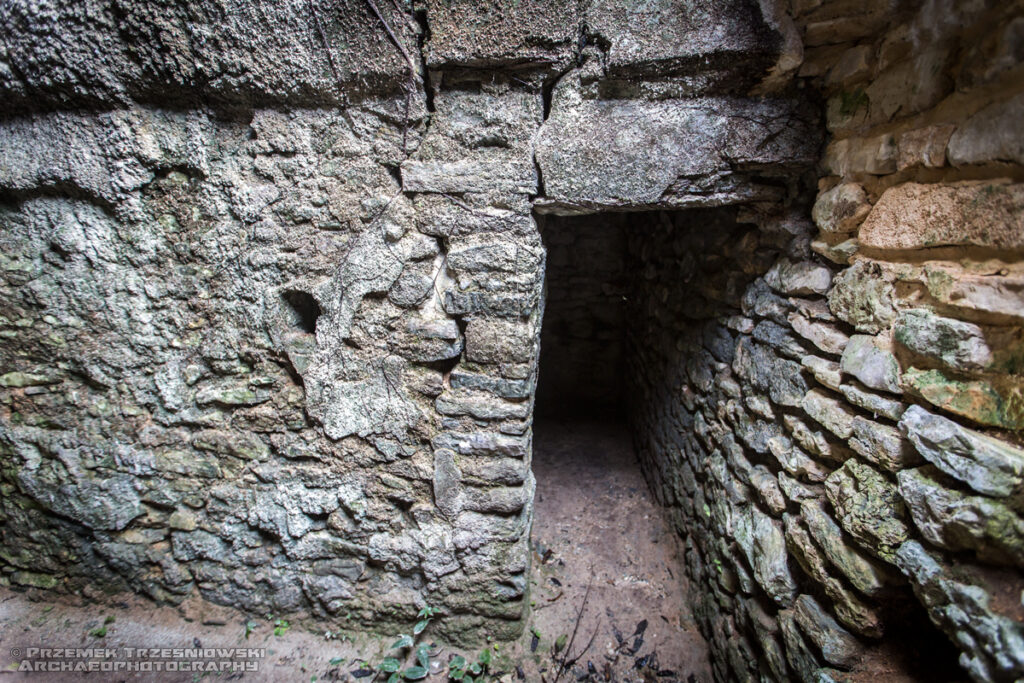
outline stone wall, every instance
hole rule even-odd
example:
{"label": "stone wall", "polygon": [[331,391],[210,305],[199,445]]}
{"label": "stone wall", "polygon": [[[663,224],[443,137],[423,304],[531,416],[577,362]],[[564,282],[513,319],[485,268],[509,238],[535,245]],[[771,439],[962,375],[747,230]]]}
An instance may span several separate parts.
{"label": "stone wall", "polygon": [[[273,6],[205,0],[175,4],[91,0],[84,2],[13,2],[0,20],[0,178],[2,261],[0,388],[0,580],[10,585],[89,593],[126,587],[172,603],[192,594],[258,612],[341,620],[383,630],[408,622],[425,602],[445,609],[442,637],[475,639],[518,633],[525,605],[532,492],[530,433],[540,325],[544,252],[532,212],[728,203],[779,195],[779,184],[812,159],[813,113],[788,98],[745,98],[786,44],[773,17],[746,0],[695,8],[705,19],[695,25],[670,2],[626,12],[615,3],[518,2],[285,2]],[[666,30],[654,36],[633,27],[662,14]],[[617,154],[637,159],[609,175],[601,160]]]}
{"label": "stone wall", "polygon": [[[687,540],[687,571],[698,586],[696,610],[721,680],[844,680],[843,671],[883,678],[902,674],[933,681],[956,677],[946,655],[955,651],[966,674],[978,681],[1017,680],[1024,672],[1020,570],[1024,557],[1020,500],[1022,480],[1022,290],[1021,116],[1022,89],[1021,6],[1010,3],[930,3],[920,8],[882,3],[800,2],[793,9],[807,49],[800,73],[825,95],[829,134],[812,215],[816,228],[786,245],[770,268],[743,257],[760,253],[755,231],[747,252],[732,249],[743,237],[716,243],[717,227],[710,235],[677,229],[646,234],[633,249],[646,270],[630,337],[633,422],[646,473]],[[756,206],[738,218],[759,221],[762,241],[768,227]],[[708,220],[696,216],[681,219],[690,227]]]}
{"label": "stone wall", "polygon": [[943,662],[951,640],[976,680],[1013,680],[1024,675],[1024,637],[1020,628],[1022,291],[1021,6],[1017,3],[898,2],[610,2],[440,0],[248,3],[11,2],[0,23],[0,514],[0,582],[77,593],[126,587],[172,603],[191,594],[249,609],[390,629],[428,602],[445,610],[441,636],[466,639],[517,634],[526,604],[531,509],[530,437],[543,307],[545,251],[534,215],[644,210],[625,240],[633,297],[624,312],[634,329],[626,347],[636,439],[649,479],[686,539],[696,607],[720,679],[839,679],[844,668],[875,677]]}

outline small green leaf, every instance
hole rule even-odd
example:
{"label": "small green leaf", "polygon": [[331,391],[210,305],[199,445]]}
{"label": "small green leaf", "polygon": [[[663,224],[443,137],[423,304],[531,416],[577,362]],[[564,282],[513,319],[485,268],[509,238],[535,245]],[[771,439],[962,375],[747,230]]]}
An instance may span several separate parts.
{"label": "small green leaf", "polygon": [[419,665],[425,668],[429,669],[429,649],[427,645],[421,644],[417,649],[416,655]]}
{"label": "small green leaf", "polygon": [[414,625],[413,632],[414,635],[417,635],[423,632],[430,622],[430,619],[425,619],[418,622]]}
{"label": "small green leaf", "polygon": [[491,653],[489,649],[483,649],[478,657],[478,661],[483,667],[487,667],[491,663],[492,659]]}
{"label": "small green leaf", "polygon": [[479,675],[482,673],[482,669],[479,663],[475,662],[469,665],[469,671],[474,675]]}
{"label": "small green leaf", "polygon": [[449,677],[451,680],[460,681],[464,680],[465,674],[464,670],[458,669],[451,669],[449,672]]}
{"label": "small green leaf", "polygon": [[399,648],[403,648],[410,647],[415,643],[412,637],[408,635],[402,634],[396,642],[392,645],[392,649]]}
{"label": "small green leaf", "polygon": [[401,674],[396,672],[392,674],[388,679],[387,683],[399,683],[402,679]]}
{"label": "small green leaf", "polygon": [[401,667],[401,662],[396,658],[389,657],[383,660],[380,665],[380,670],[386,673],[390,673],[397,672]]}
{"label": "small green leaf", "polygon": [[464,683],[474,683],[474,679],[475,680],[472,676],[467,675],[462,679]]}
{"label": "small green leaf", "polygon": [[332,666],[339,666],[345,662],[345,658],[340,657],[336,657],[329,660],[329,664]]}
{"label": "small green leaf", "polygon": [[451,659],[449,663],[449,667],[453,669],[464,669],[467,663],[465,658],[460,655],[456,655]]}
{"label": "small green leaf", "polygon": [[566,644],[567,640],[567,634],[563,634],[559,636],[554,644],[554,649],[555,653],[561,652],[564,648]]}
{"label": "small green leaf", "polygon": [[425,678],[428,674],[428,670],[421,666],[413,666],[407,668],[403,673],[404,678],[408,680],[420,680]]}

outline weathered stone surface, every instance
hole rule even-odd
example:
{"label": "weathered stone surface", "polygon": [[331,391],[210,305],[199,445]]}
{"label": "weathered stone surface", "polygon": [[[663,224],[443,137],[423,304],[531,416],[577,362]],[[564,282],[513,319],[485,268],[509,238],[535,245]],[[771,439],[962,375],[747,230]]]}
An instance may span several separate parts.
{"label": "weathered stone surface", "polygon": [[733,370],[738,376],[751,382],[757,389],[767,392],[774,402],[786,406],[798,406],[809,386],[803,377],[798,363],[778,357],[763,345],[744,339],[737,346],[736,357],[732,365]]}
{"label": "weathered stone surface", "polygon": [[829,474],[829,470],[810,457],[794,444],[784,437],[772,437],[767,442],[767,449],[776,459],[784,470],[795,477],[801,477],[813,482],[823,482]]}
{"label": "weathered stone surface", "polygon": [[944,485],[936,467],[927,467],[905,470],[899,473],[899,489],[915,524],[927,541],[938,547],[954,551],[975,550],[983,560],[1024,565],[1024,520],[1001,501],[976,495],[968,495]]}
{"label": "weathered stone surface", "polygon": [[582,15],[580,3],[548,1],[523,6],[516,0],[498,0],[488,3],[433,0],[426,3],[426,19],[430,28],[430,38],[425,46],[427,65],[432,68],[451,66],[476,67],[508,67],[541,66],[554,69],[563,68],[575,54],[581,30]]}
{"label": "weathered stone surface", "polygon": [[889,327],[896,315],[896,297],[893,285],[894,277],[883,270],[876,261],[858,260],[850,267],[840,273],[834,278],[833,286],[828,296],[830,309],[838,318],[852,324],[858,331],[872,334],[876,334]]}
{"label": "weathered stone surface", "polygon": [[402,166],[403,191],[411,192],[459,193],[470,192],[484,192],[492,190],[530,194],[536,192],[537,182],[535,170],[528,160],[523,160],[518,164],[511,164],[505,161],[467,161],[445,162],[423,161],[405,161]]}
{"label": "weathered stone surface", "polygon": [[908,250],[950,245],[966,245],[1004,249],[1022,249],[1024,243],[1024,185],[1001,182],[972,182],[933,184],[904,183],[885,191],[862,224],[857,236],[862,246],[883,249]]}
{"label": "weathered stone surface", "polygon": [[816,224],[821,231],[827,233],[854,233],[871,210],[871,206],[867,200],[866,194],[862,186],[856,183],[843,183],[819,195],[812,210],[812,216]]}
{"label": "weathered stone surface", "polygon": [[735,203],[759,196],[757,185],[729,183],[736,164],[752,169],[775,164],[804,164],[810,160],[812,135],[795,107],[768,100],[756,103],[742,100],[703,99],[663,101],[583,99],[572,77],[563,79],[555,91],[551,112],[537,140],[536,155],[546,192],[545,210],[562,211],[600,208],[709,206]]}
{"label": "weathered stone surface", "polygon": [[810,341],[818,348],[826,353],[837,355],[841,355],[849,340],[849,337],[833,325],[827,323],[811,321],[799,314],[794,313],[789,316],[789,320],[794,330],[801,336]]}
{"label": "weathered stone surface", "polygon": [[883,416],[893,421],[898,422],[907,406],[899,400],[863,389],[858,383],[854,382],[843,384],[839,389],[848,402],[867,411],[876,417]]}
{"label": "weathered stone surface", "polygon": [[947,474],[967,484],[976,491],[983,494],[998,497],[1006,497],[1018,494],[1024,486],[1024,451],[1012,445],[963,427],[950,419],[932,414],[917,406],[911,406],[903,415],[899,427],[923,457]]}
{"label": "weathered stone surface", "polygon": [[751,567],[755,578],[770,598],[780,605],[786,606],[791,604],[796,594],[796,584],[788,568],[785,539],[781,524],[759,511],[756,506],[748,506],[735,517],[735,539]]}
{"label": "weathered stone surface", "polygon": [[811,427],[803,420],[796,416],[787,414],[783,416],[783,421],[787,429],[800,446],[812,454],[833,462],[843,463],[850,456],[850,451],[843,446],[826,432]]}
{"label": "weathered stone surface", "polygon": [[529,323],[501,320],[490,320],[481,318],[472,320],[467,324],[465,333],[466,341],[466,356],[469,360],[482,363],[525,362],[531,361],[535,353],[536,337],[535,331]]}
{"label": "weathered stone surface", "polygon": [[[884,175],[897,171],[897,156],[898,152],[894,136],[888,133],[868,138],[847,138],[829,143],[822,163],[832,174],[845,177],[860,174]],[[842,109],[846,98],[842,95],[829,101],[828,116],[832,118],[836,109]],[[863,92],[851,94],[854,102],[868,101]]]}
{"label": "weathered stone surface", "polygon": [[813,597],[803,594],[796,599],[794,607],[794,615],[801,629],[821,651],[823,659],[830,664],[847,669],[851,668],[858,660],[864,649],[858,640],[839,625],[822,607]]}
{"label": "weathered stone surface", "polygon": [[909,309],[900,312],[893,330],[894,340],[909,351],[923,357],[933,359],[954,370],[967,371],[978,371],[986,369],[993,363],[993,351],[990,347],[983,329],[974,324],[939,316],[926,309]]}
{"label": "weathered stone surface", "polygon": [[955,128],[952,124],[925,127],[905,132],[898,137],[898,170],[919,166],[927,168],[940,168],[946,165],[946,147]]}
{"label": "weathered stone surface", "polygon": [[917,541],[908,541],[901,546],[896,556],[897,565],[911,581],[915,592],[927,608],[932,621],[946,632],[961,650],[960,662],[975,679],[982,680],[1013,680],[1024,674],[1024,634],[1019,623],[999,613],[992,604],[988,591],[963,568],[954,575],[938,556],[928,551]]}
{"label": "weathered stone surface", "polygon": [[903,438],[897,428],[880,422],[869,420],[857,415],[853,422],[853,437],[849,442],[852,449],[867,460],[893,473],[921,463],[921,458],[910,442]]}
{"label": "weathered stone surface", "polygon": [[903,384],[906,389],[945,411],[967,418],[980,424],[1014,430],[1024,429],[1024,383],[1014,376],[997,376],[991,379],[963,380],[939,370],[923,370],[911,367],[903,374]]}
{"label": "weathered stone surface", "polygon": [[851,459],[841,468],[832,473],[825,482],[826,491],[841,526],[862,544],[864,548],[881,559],[893,562],[897,548],[908,536],[903,502],[895,486],[875,469]]}
{"label": "weathered stone surface", "polygon": [[870,597],[876,597],[884,593],[886,586],[894,582],[891,571],[848,541],[843,531],[827,512],[821,498],[809,498],[801,502],[801,515],[811,536],[829,562],[844,575],[857,590]]}
{"label": "weathered stone surface", "polygon": [[[110,0],[92,0],[72,5],[49,3],[45,10],[30,3],[13,3],[4,16],[5,54],[0,94],[10,109],[68,108],[126,104],[133,100],[180,105],[218,102],[231,105],[343,103],[350,88],[396,88],[409,78],[410,63],[394,45],[367,3],[346,0],[340,3],[285,1],[269,9],[253,3],[198,2],[168,6],[153,1],[133,5],[130,12]],[[416,38],[405,12],[396,5],[384,4],[380,12],[406,53],[416,53]]]}
{"label": "weathered stone surface", "polygon": [[839,363],[815,356],[808,355],[801,358],[801,364],[810,371],[816,380],[825,386],[832,389],[839,390],[841,385],[842,378]]}
{"label": "weathered stone surface", "polygon": [[766,283],[773,289],[783,294],[790,295],[798,295],[824,294],[828,291],[831,281],[831,273],[828,268],[813,262],[792,262],[788,259],[784,258],[776,262],[764,277]]}
{"label": "weathered stone surface", "polygon": [[798,626],[794,611],[787,609],[779,612],[777,616],[785,646],[785,652],[788,663],[798,675],[800,680],[805,681],[815,680],[815,673],[820,665],[817,657],[813,650],[805,641]]}
{"label": "weathered stone surface", "polygon": [[844,625],[860,634],[872,637],[879,637],[883,630],[881,618],[878,614],[851,591],[837,578],[829,573],[825,560],[798,517],[786,514],[784,518],[787,546],[793,556],[810,578],[816,582],[834,603],[837,617]]}
{"label": "weathered stone surface", "polygon": [[[674,0],[660,0],[649,4],[625,6],[610,0],[599,0],[588,5],[586,12],[587,28],[608,44],[608,68],[612,76],[660,76],[692,73],[699,62],[704,61],[706,71],[720,70],[739,78],[740,82],[754,85],[739,74],[745,70],[762,71],[771,65],[782,46],[781,37],[773,31],[757,3],[746,0],[729,0],[725,2],[699,2],[687,4]],[[659,26],[659,31],[650,31],[647,26]]]}
{"label": "weathered stone surface", "polygon": [[900,382],[901,375],[899,363],[892,353],[880,347],[876,338],[868,335],[853,335],[844,349],[840,363],[841,371],[855,377],[867,387],[895,393],[902,393]]}
{"label": "weathered stone surface", "polygon": [[806,394],[799,406],[812,418],[841,439],[849,438],[853,430],[853,421],[856,413],[842,402],[822,390],[814,389]]}
{"label": "weathered stone surface", "polygon": [[1003,101],[991,104],[975,114],[959,127],[949,140],[948,153],[950,161],[953,165],[975,164],[997,161],[1024,163],[1024,145],[1019,134],[1018,123],[1024,113],[1024,96],[1020,94]]}

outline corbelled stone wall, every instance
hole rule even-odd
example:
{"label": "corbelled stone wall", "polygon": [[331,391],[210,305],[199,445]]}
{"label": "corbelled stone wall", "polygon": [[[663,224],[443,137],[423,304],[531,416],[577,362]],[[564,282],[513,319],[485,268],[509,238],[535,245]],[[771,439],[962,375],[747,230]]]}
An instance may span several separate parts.
{"label": "corbelled stone wall", "polygon": [[844,680],[846,674],[937,680],[956,679],[954,656],[974,681],[1010,681],[1024,675],[1024,636],[1020,598],[1024,560],[1022,413],[1022,247],[1024,210],[1021,198],[1022,7],[1011,3],[931,3],[921,7],[884,3],[794,2],[794,15],[807,47],[800,73],[823,94],[830,138],[822,159],[812,226],[786,218],[775,224],[797,236],[766,253],[764,241],[775,232],[759,208],[738,214],[739,221],[759,220],[760,230],[731,232],[696,212],[631,244],[641,276],[629,348],[634,430],[646,473],[687,543],[687,571],[699,587],[695,608],[721,680]]}
{"label": "corbelled stone wall", "polygon": [[[927,675],[952,652],[976,681],[1024,677],[1021,611],[1022,362],[1024,154],[1018,127],[1023,93],[1020,3],[761,2],[439,0],[248,3],[90,0],[10,3],[0,23],[0,517],[0,580],[11,585],[67,591],[129,588],[172,603],[192,593],[254,611],[348,619],[379,630],[408,622],[425,602],[444,609],[443,637],[467,639],[517,634],[526,605],[533,484],[529,451],[546,270],[553,273],[576,244],[582,255],[602,242],[625,252],[628,410],[646,475],[684,537],[699,618],[721,680],[841,680],[842,673]],[[598,227],[627,226],[619,238],[585,236],[588,219],[562,215],[642,211],[593,221]],[[555,273],[548,288],[552,312],[573,290]],[[536,224],[544,216],[550,263]]]}

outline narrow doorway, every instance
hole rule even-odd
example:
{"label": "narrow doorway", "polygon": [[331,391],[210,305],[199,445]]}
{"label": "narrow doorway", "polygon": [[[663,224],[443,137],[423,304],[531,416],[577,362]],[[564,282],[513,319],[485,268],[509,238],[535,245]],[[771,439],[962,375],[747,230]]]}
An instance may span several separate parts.
{"label": "narrow doorway", "polygon": [[629,249],[630,230],[643,230],[655,213],[625,213],[567,217],[541,216],[539,222],[547,251],[545,310],[541,338],[541,356],[535,414],[533,467],[537,482],[533,528],[534,574],[532,624],[542,641],[577,632],[570,659],[581,654],[574,667],[578,673],[589,672],[591,680],[711,681],[707,647],[691,614],[681,540],[648,488],[634,450],[628,423],[627,348],[635,274]]}

